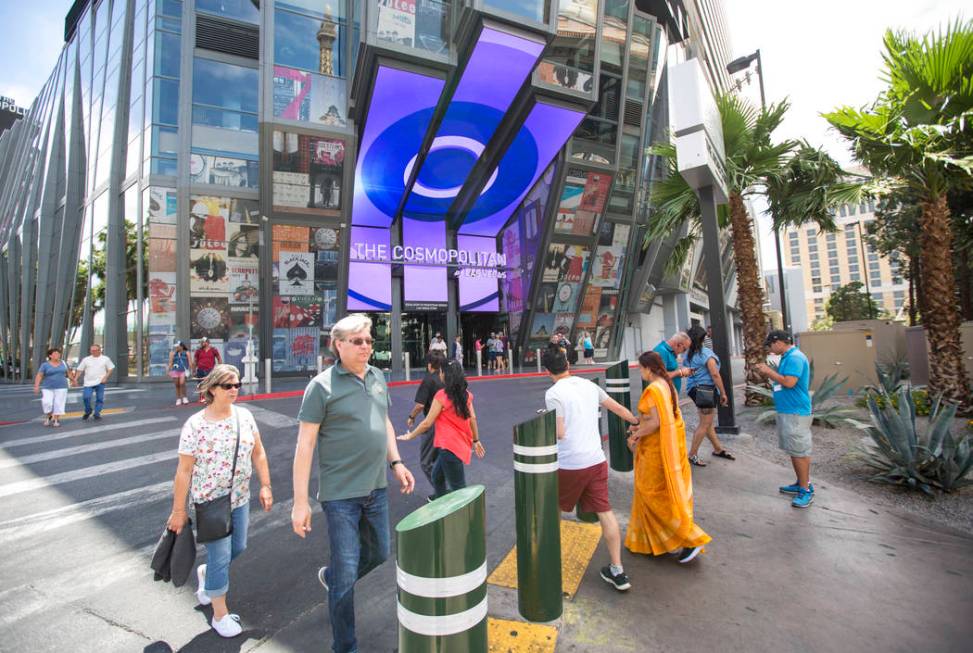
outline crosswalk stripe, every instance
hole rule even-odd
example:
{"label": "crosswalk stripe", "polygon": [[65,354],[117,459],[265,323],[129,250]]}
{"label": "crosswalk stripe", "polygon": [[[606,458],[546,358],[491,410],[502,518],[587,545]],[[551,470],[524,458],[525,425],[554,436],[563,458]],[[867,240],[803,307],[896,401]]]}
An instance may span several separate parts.
{"label": "crosswalk stripe", "polygon": [[9,520],[0,523],[0,545],[5,545],[28,536],[32,536],[90,519],[96,518],[113,510],[132,508],[171,496],[172,480],[167,480],[156,484],[99,497],[78,503],[74,503],[56,508]]}
{"label": "crosswalk stripe", "polygon": [[173,473],[177,463],[177,454],[175,450],[171,450],[144,456],[97,465],[43,477],[8,483],[0,485],[0,498],[57,485],[73,482],[107,474],[162,462],[171,462]]}
{"label": "crosswalk stripe", "polygon": [[61,431],[44,435],[20,438],[4,442],[0,441],[0,448],[8,449],[13,447],[50,442],[72,437],[94,434],[100,434],[107,431],[123,429],[129,429],[140,426],[175,421],[177,417],[169,416],[136,420],[120,423],[114,423],[75,430]]}
{"label": "crosswalk stripe", "polygon": [[297,426],[300,422],[295,418],[291,417],[278,412],[252,405],[245,406],[253,415],[255,419],[268,426],[275,428],[280,428]]}
{"label": "crosswalk stripe", "polygon": [[68,457],[116,447],[152,441],[165,438],[178,438],[179,432],[172,430],[166,430],[152,433],[113,440],[82,445],[29,455],[17,458],[13,457],[0,460],[0,469],[21,465],[25,465]]}

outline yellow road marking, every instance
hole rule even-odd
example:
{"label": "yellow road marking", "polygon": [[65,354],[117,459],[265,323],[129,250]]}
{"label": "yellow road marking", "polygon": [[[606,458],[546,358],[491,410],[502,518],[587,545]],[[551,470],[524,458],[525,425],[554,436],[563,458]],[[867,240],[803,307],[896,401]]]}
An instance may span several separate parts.
{"label": "yellow road marking", "polygon": [[[101,410],[101,415],[118,414],[129,413],[132,409],[130,406],[126,408],[110,408]],[[84,415],[84,411],[74,411],[65,413],[62,417],[62,419],[80,418]]]}
{"label": "yellow road marking", "polygon": [[488,621],[489,653],[554,653],[556,646],[558,630],[552,626],[491,618]]}
{"label": "yellow road marking", "polygon": [[[600,525],[563,520],[560,522],[561,538],[562,574],[562,591],[569,598],[573,598],[601,537]],[[517,558],[515,546],[488,578],[488,582],[495,585],[517,589]]]}

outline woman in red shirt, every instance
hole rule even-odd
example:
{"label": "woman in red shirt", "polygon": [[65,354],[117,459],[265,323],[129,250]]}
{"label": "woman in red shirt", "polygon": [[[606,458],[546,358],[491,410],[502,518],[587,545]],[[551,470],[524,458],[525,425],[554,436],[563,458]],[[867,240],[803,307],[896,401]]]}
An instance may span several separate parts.
{"label": "woman in red shirt", "polygon": [[471,463],[471,450],[480,458],[484,458],[485,450],[479,439],[472,394],[468,390],[468,385],[461,364],[452,360],[441,373],[445,387],[435,394],[428,414],[414,430],[398,437],[403,441],[413,440],[435,424],[434,445],[436,449],[436,457],[432,475],[435,492],[432,499],[438,498],[458,489],[466,487],[464,466]]}

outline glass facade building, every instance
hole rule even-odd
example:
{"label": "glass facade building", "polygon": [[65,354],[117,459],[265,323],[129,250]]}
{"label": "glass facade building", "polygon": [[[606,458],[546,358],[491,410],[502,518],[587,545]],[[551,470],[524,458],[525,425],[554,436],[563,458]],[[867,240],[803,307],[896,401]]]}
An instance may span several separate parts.
{"label": "glass facade building", "polygon": [[574,340],[587,329],[601,361],[619,356],[627,314],[653,304],[655,289],[647,280],[657,257],[642,245],[651,181],[661,172],[647,148],[666,134],[665,64],[669,42],[687,39],[669,3],[591,0],[76,0],[67,18],[61,59],[25,117],[0,137],[0,332],[4,376],[28,379],[48,346],[64,346],[69,361],[99,342],[127,379],[163,378],[173,343],[209,338],[228,362],[240,364],[249,339],[277,374],[308,373],[328,354],[330,325],[347,312],[368,311],[376,324],[375,364],[397,372],[406,353],[419,362],[435,332],[462,337],[469,353],[475,338],[502,331],[522,364],[560,328]]}

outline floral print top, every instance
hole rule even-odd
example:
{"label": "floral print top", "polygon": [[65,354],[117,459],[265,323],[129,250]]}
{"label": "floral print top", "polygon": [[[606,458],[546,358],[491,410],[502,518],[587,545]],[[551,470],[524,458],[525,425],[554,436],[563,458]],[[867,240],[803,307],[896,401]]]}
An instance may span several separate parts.
{"label": "floral print top", "polygon": [[191,495],[193,503],[201,503],[226,495],[229,487],[233,453],[236,443],[236,416],[240,420],[240,442],[231,505],[233,509],[250,503],[249,485],[252,474],[252,454],[259,430],[250,411],[244,408],[233,406],[234,415],[217,422],[207,421],[202,410],[188,419],[181,432],[178,453],[193,456],[195,460],[192,476]]}

